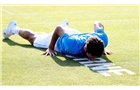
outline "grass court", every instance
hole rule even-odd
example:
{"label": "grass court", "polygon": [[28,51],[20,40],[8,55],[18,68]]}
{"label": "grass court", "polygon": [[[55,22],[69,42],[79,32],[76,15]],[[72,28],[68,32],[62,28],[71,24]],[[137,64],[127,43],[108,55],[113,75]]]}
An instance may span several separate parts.
{"label": "grass court", "polygon": [[[140,75],[139,68],[140,68],[139,51],[140,51],[139,44],[139,5],[0,5],[0,9],[1,15],[0,13],[1,20],[0,24],[1,28],[0,32],[1,34],[0,38],[1,40],[0,47],[1,45],[0,66],[0,76],[1,74],[0,84],[4,86],[47,86],[139,86],[140,78],[139,80]],[[113,73],[110,73],[111,77],[106,77],[96,72],[91,70],[87,67],[76,62],[69,58],[68,58],[61,54],[55,57],[44,56],[40,55],[46,50],[44,49],[38,49],[31,46],[29,42],[23,39],[17,35],[12,36],[8,39],[4,40],[2,34],[4,28],[6,28],[8,23],[12,20],[17,20],[19,27],[23,28],[27,28],[37,32],[44,32],[48,33],[52,31],[57,25],[61,23],[65,19],[70,20],[70,27],[75,28],[82,32],[93,32],[93,23],[96,21],[100,21],[104,24],[105,28],[105,32],[106,32],[109,38],[109,43],[106,49],[112,51],[114,54],[110,56],[102,56],[102,58],[112,62],[117,66],[122,66],[120,67],[130,70],[136,74],[132,75],[122,71],[123,75],[117,75]]]}

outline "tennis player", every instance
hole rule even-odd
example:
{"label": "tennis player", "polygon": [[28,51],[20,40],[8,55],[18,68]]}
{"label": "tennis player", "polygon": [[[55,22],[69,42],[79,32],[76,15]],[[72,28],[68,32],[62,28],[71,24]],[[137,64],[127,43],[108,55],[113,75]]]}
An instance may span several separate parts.
{"label": "tennis player", "polygon": [[57,52],[67,55],[80,56],[85,55],[91,60],[95,60],[93,59],[101,57],[102,54],[106,54],[111,55],[112,53],[111,51],[105,50],[105,46],[106,48],[108,44],[108,37],[104,30],[104,27],[102,23],[98,21],[94,23],[94,32],[88,33],[82,33],[75,29],[68,27],[69,25],[69,20],[64,20],[61,24],[61,25],[56,26],[55,30],[48,34],[44,33],[40,33],[34,32],[32,30],[20,28],[17,26],[17,22],[14,20],[8,24],[7,28],[4,29],[3,33],[4,39],[8,38],[12,35],[18,34],[18,35],[27,40],[32,44],[30,45],[32,45],[37,48],[46,48],[46,51],[42,54],[45,55],[53,56],[57,55]]}

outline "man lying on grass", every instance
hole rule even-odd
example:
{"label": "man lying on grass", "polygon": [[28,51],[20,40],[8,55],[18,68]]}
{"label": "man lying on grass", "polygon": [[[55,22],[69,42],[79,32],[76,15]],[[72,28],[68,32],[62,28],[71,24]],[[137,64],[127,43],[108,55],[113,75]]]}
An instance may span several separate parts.
{"label": "man lying on grass", "polygon": [[5,39],[10,37],[12,35],[17,34],[23,38],[29,41],[34,47],[41,48],[47,48],[47,50],[42,54],[45,55],[53,56],[57,55],[57,52],[59,52],[66,55],[80,56],[85,55],[91,60],[93,60],[96,58],[102,57],[101,56],[102,54],[106,54],[110,55],[113,53],[104,49],[108,44],[108,38],[106,34],[105,33],[103,24],[100,22],[95,22],[94,25],[94,32],[88,33],[83,33],[83,34],[78,31],[78,30],[71,28],[68,27],[69,23],[69,21],[68,20],[64,20],[61,25],[58,25],[55,29],[55,30],[48,34],[44,33],[39,33],[31,31],[33,30],[25,29],[17,27],[17,22],[14,20],[9,23],[7,28],[3,30],[3,35]]}

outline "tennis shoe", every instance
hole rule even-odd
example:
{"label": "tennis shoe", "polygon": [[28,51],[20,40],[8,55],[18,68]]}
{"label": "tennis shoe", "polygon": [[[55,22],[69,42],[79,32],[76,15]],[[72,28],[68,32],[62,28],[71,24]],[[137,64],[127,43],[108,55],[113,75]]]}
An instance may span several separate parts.
{"label": "tennis shoe", "polygon": [[3,34],[3,36],[5,39],[10,37],[10,36],[15,34],[16,33],[15,28],[17,28],[17,22],[14,20],[12,20],[8,25],[8,27],[4,29]]}
{"label": "tennis shoe", "polygon": [[68,27],[69,25],[69,20],[63,20],[61,24],[63,27]]}

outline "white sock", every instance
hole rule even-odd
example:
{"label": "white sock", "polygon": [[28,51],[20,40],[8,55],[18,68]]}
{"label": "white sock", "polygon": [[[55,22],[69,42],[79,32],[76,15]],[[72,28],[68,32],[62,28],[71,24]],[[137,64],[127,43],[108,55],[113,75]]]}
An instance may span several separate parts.
{"label": "white sock", "polygon": [[20,28],[16,27],[17,28],[12,28],[12,33],[15,34],[19,34],[19,32]]}

